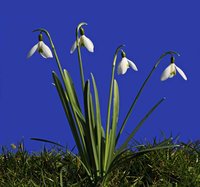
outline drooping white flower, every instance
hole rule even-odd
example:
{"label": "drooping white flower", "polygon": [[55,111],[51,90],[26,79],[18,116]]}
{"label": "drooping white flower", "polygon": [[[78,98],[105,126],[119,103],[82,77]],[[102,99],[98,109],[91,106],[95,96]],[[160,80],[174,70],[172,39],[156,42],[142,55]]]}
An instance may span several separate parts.
{"label": "drooping white flower", "polygon": [[174,62],[175,61],[174,57],[171,57],[171,62],[169,66],[164,70],[161,76],[161,81],[164,81],[168,79],[169,78],[171,78],[175,76],[176,74],[176,69],[180,75],[181,75],[184,80],[187,80],[187,78],[185,74]]}
{"label": "drooping white flower", "polygon": [[118,74],[125,74],[128,68],[131,67],[133,70],[138,71],[138,70],[135,64],[130,60],[126,58],[126,55],[124,51],[122,51],[121,55],[122,53],[122,59],[119,64],[118,67]]}
{"label": "drooping white flower", "polygon": [[[85,48],[90,52],[94,52],[94,47],[93,43],[89,38],[85,36],[83,28],[80,28],[80,33],[81,35],[78,39],[78,44],[81,46],[87,47]],[[72,54],[75,50],[77,48],[77,44],[76,41],[75,41],[71,48],[70,53]]]}
{"label": "drooping white flower", "polygon": [[27,56],[27,58],[31,57],[37,50],[41,55],[42,57],[47,58],[52,58],[53,56],[51,51],[49,47],[44,43],[42,38],[42,34],[40,34],[38,38],[39,38],[39,42],[32,47]]}

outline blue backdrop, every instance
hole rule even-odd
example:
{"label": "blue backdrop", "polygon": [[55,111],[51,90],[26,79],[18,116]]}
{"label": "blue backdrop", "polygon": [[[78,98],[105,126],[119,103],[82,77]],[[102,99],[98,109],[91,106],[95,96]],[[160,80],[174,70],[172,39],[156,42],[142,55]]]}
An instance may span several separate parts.
{"label": "blue backdrop", "polygon": [[[83,64],[85,72],[85,78],[90,78],[90,72],[94,73],[99,90],[102,114],[104,125],[106,115],[112,64],[113,57],[116,47],[122,44],[127,45],[124,49],[128,58],[134,61],[138,68],[138,72],[129,69],[125,75],[116,76],[120,91],[120,109],[119,124],[121,124],[134,98],[142,83],[158,58],[164,51],[174,50],[182,55],[176,58],[176,63],[187,75],[188,81],[183,80],[179,74],[164,82],[160,82],[160,75],[169,64],[169,56],[164,59],[147,85],[128,122],[122,138],[126,137],[148,110],[161,98],[164,96],[168,99],[161,105],[145,123],[137,134],[135,138],[139,140],[151,140],[155,137],[161,137],[161,130],[168,136],[171,132],[175,137],[178,133],[183,141],[199,139],[199,108],[200,104],[199,93],[199,68],[200,34],[199,20],[200,14],[198,1],[169,0],[165,1],[156,0],[152,1],[144,0],[116,1],[77,1],[25,1],[7,1],[1,2],[0,21],[1,19],[0,40],[1,55],[0,70],[0,145],[9,145],[24,139],[26,148],[32,151],[39,150],[44,144],[30,140],[30,137],[37,137],[49,139],[71,147],[75,145],[57,93],[51,83],[53,82],[51,72],[58,70],[54,59],[44,59],[38,53],[33,55],[30,59],[26,59],[27,54],[31,47],[38,42],[37,33],[31,33],[32,30],[41,27],[45,28],[50,32],[62,64],[70,73],[81,98],[81,88],[77,54],[70,54],[70,49],[75,39],[75,29],[78,23],[87,21],[88,25],[84,27],[86,34],[93,42],[95,46],[95,53],[89,53],[86,49],[82,49]],[[44,37],[45,44],[49,45],[49,41]],[[119,63],[121,57],[119,56],[117,63]]]}

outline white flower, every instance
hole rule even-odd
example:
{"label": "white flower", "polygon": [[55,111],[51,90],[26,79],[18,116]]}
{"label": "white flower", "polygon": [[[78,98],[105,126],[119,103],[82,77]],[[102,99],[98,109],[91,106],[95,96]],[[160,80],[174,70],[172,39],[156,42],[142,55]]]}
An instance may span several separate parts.
{"label": "white flower", "polygon": [[39,38],[39,42],[35,45],[32,47],[27,56],[27,58],[31,57],[36,51],[36,50],[40,53],[42,57],[47,58],[51,58],[53,57],[52,53],[50,49],[42,40],[42,36],[40,33]]}
{"label": "white flower", "polygon": [[[79,46],[83,46],[87,48],[86,49],[90,52],[94,52],[94,47],[93,43],[89,38],[85,36],[84,31],[85,30],[81,27],[79,31],[80,31],[80,35],[82,35],[78,38],[78,42]],[[77,44],[76,41],[75,41],[71,48],[70,53],[72,54],[75,50],[77,48]]]}
{"label": "white flower", "polygon": [[166,79],[171,78],[175,76],[176,74],[176,69],[180,75],[181,75],[184,80],[187,80],[187,78],[184,72],[176,65],[175,64],[173,61],[163,72],[161,76],[161,81],[168,80]]}
{"label": "white flower", "polygon": [[[84,35],[82,35],[78,40],[79,45],[82,46],[86,47],[89,52],[94,52],[94,46],[92,42],[89,38]],[[77,47],[76,41],[75,41],[71,48],[70,53],[72,54],[75,50]]]}
{"label": "white flower", "polygon": [[118,66],[118,74],[125,74],[128,68],[131,67],[133,70],[138,71],[138,70],[135,64],[130,60],[125,57],[127,56],[123,56],[121,61],[120,62]]}

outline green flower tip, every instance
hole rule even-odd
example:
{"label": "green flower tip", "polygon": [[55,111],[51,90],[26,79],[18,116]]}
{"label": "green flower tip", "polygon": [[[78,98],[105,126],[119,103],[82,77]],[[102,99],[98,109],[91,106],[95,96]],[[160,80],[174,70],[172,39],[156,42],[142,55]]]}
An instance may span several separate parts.
{"label": "green flower tip", "polygon": [[40,33],[38,36],[38,40],[41,41],[43,41],[43,35]]}
{"label": "green flower tip", "polygon": [[126,53],[122,50],[121,51],[121,55],[122,59],[124,57],[126,57]]}
{"label": "green flower tip", "polygon": [[171,58],[171,64],[175,62],[175,57],[173,55]]}
{"label": "green flower tip", "polygon": [[81,26],[79,30],[80,32],[80,34],[81,36],[85,34],[85,32],[83,28]]}

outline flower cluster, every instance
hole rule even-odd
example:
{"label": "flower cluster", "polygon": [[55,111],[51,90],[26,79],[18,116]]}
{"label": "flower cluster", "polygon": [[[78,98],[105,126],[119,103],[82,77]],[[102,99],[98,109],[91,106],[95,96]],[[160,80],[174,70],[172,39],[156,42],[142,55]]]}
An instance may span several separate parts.
{"label": "flower cluster", "polygon": [[[33,30],[40,32],[38,39],[40,41],[32,47],[27,56],[29,58],[37,51],[45,58],[52,58],[54,54],[61,77],[59,77],[54,70],[52,73],[54,83],[53,83],[56,88],[62,104],[78,150],[80,156],[80,160],[91,181],[92,185],[98,184],[98,181],[101,180],[106,183],[108,174],[114,169],[116,165],[123,164],[124,159],[129,159],[129,157],[121,159],[121,157],[126,151],[128,144],[138,130],[146,120],[152,113],[165,99],[164,97],[161,99],[151,108],[130,133],[124,142],[117,148],[118,141],[138,99],[152,74],[165,56],[170,55],[171,57],[170,65],[164,70],[161,76],[161,82],[175,76],[177,71],[186,81],[187,79],[185,74],[175,63],[175,55],[179,56],[178,52],[168,51],[161,55],[144,81],[132,103],[120,127],[118,129],[119,107],[119,90],[117,81],[115,78],[115,68],[118,54],[121,50],[121,59],[118,65],[117,71],[119,75],[121,74],[125,74],[130,67],[136,72],[138,69],[135,63],[127,58],[125,53],[121,48],[125,45],[120,45],[116,50],[114,56],[111,75],[110,88],[107,111],[106,125],[105,132],[102,122],[100,108],[100,103],[98,97],[98,92],[94,76],[91,74],[92,81],[89,80],[85,81],[80,48],[85,47],[90,52],[94,52],[94,43],[86,36],[82,26],[88,24],[83,22],[76,27],[76,40],[73,44],[70,51],[71,55],[77,48],[78,59],[79,63],[83,95],[83,100],[84,110],[82,110],[79,99],[76,92],[72,78],[66,69],[63,69],[60,62],[54,45],[50,35],[46,29],[40,29]],[[47,36],[53,50],[53,54],[48,46],[43,41],[42,35],[44,32]],[[43,139],[31,138],[35,140],[48,142],[60,145],[56,143]],[[166,148],[166,146],[160,146],[158,147],[150,148],[148,151],[157,149]],[[93,87],[93,94],[91,91],[91,87]]]}
{"label": "flower cluster", "polygon": [[[31,57],[37,50],[41,55],[42,57],[47,58],[52,58],[53,56],[51,51],[49,47],[43,42],[43,38],[41,32],[38,37],[39,42],[32,47],[27,56],[27,58]],[[161,76],[161,81],[164,81],[175,76],[176,74],[176,69],[185,81],[186,79],[187,81],[187,77],[183,71],[174,63],[175,61],[174,55],[173,57],[172,55],[170,65],[164,70]],[[75,41],[72,46],[70,52],[72,54],[74,52],[78,44],[80,47],[84,47],[90,52],[94,52],[94,45],[92,41],[86,36],[84,30],[81,26],[80,31],[80,35],[81,35],[78,39],[78,41]],[[126,55],[124,51],[122,50],[121,54],[122,58],[118,66],[118,74],[125,74],[127,71],[130,66],[134,71],[138,71],[138,69],[134,62],[125,57],[127,56]]]}

